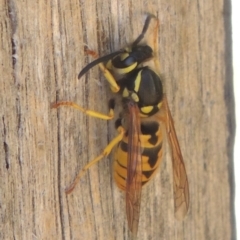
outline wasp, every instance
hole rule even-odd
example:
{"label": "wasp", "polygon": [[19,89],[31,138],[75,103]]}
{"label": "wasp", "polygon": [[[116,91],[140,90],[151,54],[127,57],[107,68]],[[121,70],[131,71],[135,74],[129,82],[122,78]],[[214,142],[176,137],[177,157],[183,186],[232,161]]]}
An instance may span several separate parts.
{"label": "wasp", "polygon": [[[154,54],[157,54],[153,50],[157,44],[157,29],[159,24],[157,19],[154,15],[148,14],[144,26],[141,33],[133,43],[128,47],[101,57],[94,51],[87,50],[87,53],[93,56],[95,60],[83,68],[78,76],[79,79],[93,67],[98,65],[109,84],[111,89],[115,93],[119,93],[122,99],[122,111],[115,124],[118,134],[106,147],[101,154],[91,161],[80,171],[71,185],[66,189],[66,193],[70,193],[74,188],[81,177],[91,166],[110,154],[113,148],[116,147],[114,158],[114,178],[118,187],[126,193],[126,210],[129,228],[133,235],[137,235],[140,212],[142,186],[143,186],[153,177],[161,162],[163,154],[163,146],[164,136],[167,136],[171,151],[172,156],[173,176],[174,208],[176,218],[181,219],[186,215],[189,207],[189,188],[187,176],[182,155],[176,133],[173,120],[168,104],[161,79],[157,69],[159,65]],[[113,119],[114,115],[114,103],[111,99],[109,103],[109,114],[105,114],[87,109],[73,102],[57,102],[52,107],[56,108],[60,106],[71,106],[90,116],[102,119],[109,120]],[[156,22],[154,33],[153,41],[149,41],[153,46],[148,43],[143,43],[147,31],[152,20]],[[149,64],[152,60],[153,64]]]}

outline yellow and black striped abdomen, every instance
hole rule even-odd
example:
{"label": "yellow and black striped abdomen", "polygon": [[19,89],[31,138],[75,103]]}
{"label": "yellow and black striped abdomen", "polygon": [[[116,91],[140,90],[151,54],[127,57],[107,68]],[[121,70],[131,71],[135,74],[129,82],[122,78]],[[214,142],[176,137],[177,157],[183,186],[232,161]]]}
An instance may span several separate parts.
{"label": "yellow and black striped abdomen", "polygon": [[[163,137],[159,122],[153,121],[147,121],[141,123],[141,134],[140,136],[142,152],[142,186],[146,183],[153,177],[156,172],[156,170],[160,164],[162,157],[162,147]],[[117,185],[120,189],[125,190],[126,186],[127,170],[127,163],[128,155],[127,157],[128,147],[128,138],[127,131],[122,141],[119,143],[115,153],[114,162],[114,178]]]}

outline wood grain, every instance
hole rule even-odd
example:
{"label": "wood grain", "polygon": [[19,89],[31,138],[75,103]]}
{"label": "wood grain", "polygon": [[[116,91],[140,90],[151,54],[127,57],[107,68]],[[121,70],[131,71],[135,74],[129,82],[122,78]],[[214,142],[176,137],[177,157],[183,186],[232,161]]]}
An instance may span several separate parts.
{"label": "wood grain", "polygon": [[174,219],[171,163],[168,147],[161,168],[153,181],[143,189],[138,240],[155,239],[178,240],[235,239],[233,167],[234,107],[232,79],[230,1],[214,0],[195,1],[153,0],[91,1],[77,0],[30,1],[0,0],[0,42],[1,46],[0,59],[0,144],[0,239],[130,239],[126,221],[124,195],[116,187],[112,179],[112,156],[92,167],[72,194],[67,196],[64,191],[81,167],[96,156],[115,135],[114,123],[88,117],[70,108],[50,109],[50,103],[61,100],[69,100],[91,109],[107,113],[107,102],[111,95],[106,82],[97,68],[92,69],[86,77],[78,80],[77,75],[82,67],[92,60],[84,54],[84,45],[98,51],[100,55],[106,54],[125,46],[136,38],[141,31],[144,21],[144,12],[150,12],[158,16],[160,21],[159,38],[159,56],[169,102],[183,154],[190,185],[190,211],[182,223]]}

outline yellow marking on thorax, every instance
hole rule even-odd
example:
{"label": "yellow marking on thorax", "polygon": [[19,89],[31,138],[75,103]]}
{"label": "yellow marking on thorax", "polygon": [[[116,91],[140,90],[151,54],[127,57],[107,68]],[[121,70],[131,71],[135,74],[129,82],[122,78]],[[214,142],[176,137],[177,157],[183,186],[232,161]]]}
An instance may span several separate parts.
{"label": "yellow marking on thorax", "polygon": [[162,104],[162,102],[159,102],[157,106],[159,110],[160,108],[161,110]]}
{"label": "yellow marking on thorax", "polygon": [[135,102],[139,102],[139,98],[137,94],[135,93],[131,93],[131,97],[134,101]]}
{"label": "yellow marking on thorax", "polygon": [[134,91],[137,92],[139,91],[141,80],[141,74],[142,70],[140,71],[139,72],[134,82],[135,86],[134,87]]}
{"label": "yellow marking on thorax", "polygon": [[147,107],[142,107],[141,109],[142,113],[147,114],[151,112],[153,110],[153,106],[145,106]]}
{"label": "yellow marking on thorax", "polygon": [[129,92],[127,88],[124,88],[122,95],[123,97],[127,98],[129,96]]}

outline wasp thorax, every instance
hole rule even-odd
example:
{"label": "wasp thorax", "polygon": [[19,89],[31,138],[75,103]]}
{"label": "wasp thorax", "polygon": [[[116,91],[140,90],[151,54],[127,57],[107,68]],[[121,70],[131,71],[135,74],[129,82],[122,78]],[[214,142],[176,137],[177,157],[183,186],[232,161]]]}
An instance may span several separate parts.
{"label": "wasp thorax", "polygon": [[159,104],[163,98],[163,89],[161,81],[159,76],[152,70],[148,67],[143,67],[137,69],[130,74],[127,79],[122,86],[122,94],[123,98],[130,98],[133,102],[137,103],[140,109],[141,113],[147,116],[153,115],[155,113],[159,110]]}

